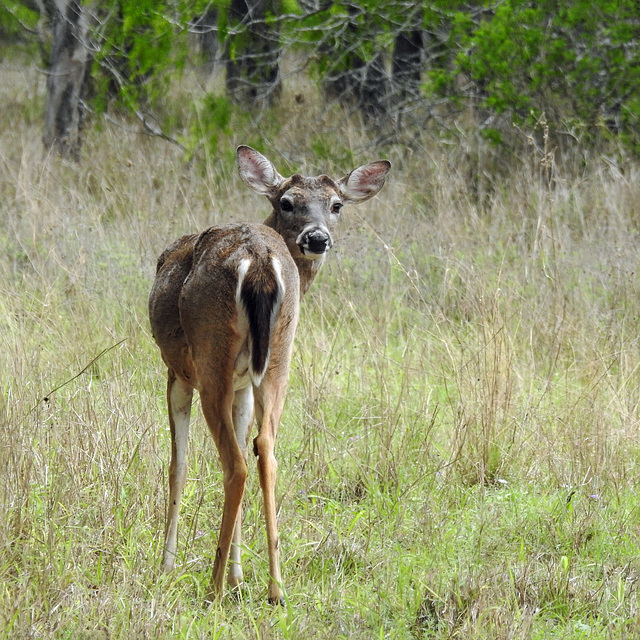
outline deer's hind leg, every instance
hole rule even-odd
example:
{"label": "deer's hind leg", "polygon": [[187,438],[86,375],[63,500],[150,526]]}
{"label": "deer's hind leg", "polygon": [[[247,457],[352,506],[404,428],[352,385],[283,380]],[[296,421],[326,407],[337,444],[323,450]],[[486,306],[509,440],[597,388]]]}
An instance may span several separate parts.
{"label": "deer's hind leg", "polygon": [[[249,386],[243,389],[236,391],[233,404],[233,417],[236,439],[246,463],[247,459],[247,450],[254,410],[253,388]],[[242,539],[241,535],[242,523],[242,504],[240,504],[236,521],[229,558],[228,584],[233,588],[239,586],[243,580],[243,573],[241,563],[241,547]]]}
{"label": "deer's hind leg", "polygon": [[210,598],[220,595],[223,590],[224,575],[241,508],[247,474],[247,464],[241,448],[237,440],[233,420],[233,391],[230,384],[225,388],[208,387],[200,390],[200,395],[203,413],[217,447],[223,472],[224,504],[222,519],[213,569]]}
{"label": "deer's hind leg", "polygon": [[266,530],[269,559],[270,578],[268,592],[268,601],[272,604],[284,604],[280,570],[279,547],[275,493],[277,464],[274,453],[275,443],[279,424],[283,409],[287,385],[287,377],[277,381],[266,377],[261,384],[254,392],[256,399],[256,415],[259,428],[259,432],[254,441],[254,452],[258,459],[258,467],[260,483],[263,495]]}
{"label": "deer's hind leg", "polygon": [[168,369],[167,398],[171,437],[171,455],[169,473],[169,501],[165,533],[165,542],[163,560],[163,571],[168,572],[174,569],[177,547],[177,537],[178,521],[181,499],[186,480],[187,470],[187,462],[186,458],[189,433],[190,416],[193,393],[193,387],[177,376],[173,370]]}

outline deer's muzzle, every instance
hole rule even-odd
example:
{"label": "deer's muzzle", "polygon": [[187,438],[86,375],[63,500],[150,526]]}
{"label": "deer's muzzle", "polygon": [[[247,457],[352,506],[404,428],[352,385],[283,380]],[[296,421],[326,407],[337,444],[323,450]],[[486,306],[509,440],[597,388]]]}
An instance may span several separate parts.
{"label": "deer's muzzle", "polygon": [[333,241],[328,231],[319,227],[312,227],[314,228],[304,230],[297,238],[297,243],[303,255],[311,259],[321,256],[331,248]]}

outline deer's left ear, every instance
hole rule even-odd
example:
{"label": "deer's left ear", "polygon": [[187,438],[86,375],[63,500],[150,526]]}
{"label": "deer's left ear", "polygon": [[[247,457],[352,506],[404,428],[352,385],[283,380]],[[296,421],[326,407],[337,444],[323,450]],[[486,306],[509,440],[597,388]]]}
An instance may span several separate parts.
{"label": "deer's left ear", "polygon": [[386,177],[391,167],[390,162],[385,160],[381,160],[358,167],[338,182],[338,186],[345,203],[349,203],[356,204],[364,201],[376,195],[384,185]]}

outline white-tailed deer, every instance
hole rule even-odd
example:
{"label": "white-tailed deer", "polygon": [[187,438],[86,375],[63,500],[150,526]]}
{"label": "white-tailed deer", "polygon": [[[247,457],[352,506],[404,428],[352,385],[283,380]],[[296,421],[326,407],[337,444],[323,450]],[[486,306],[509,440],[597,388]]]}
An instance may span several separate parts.
{"label": "white-tailed deer", "polygon": [[178,514],[187,472],[186,454],[193,389],[199,390],[203,413],[216,445],[223,470],[224,506],[212,577],[211,597],[222,592],[225,569],[230,556],[228,583],[232,588],[242,583],[241,554],[242,501],[247,473],[247,450],[254,412],[259,431],[253,443],[263,495],[270,569],[269,602],[283,603],[276,518],[274,445],[284,403],[301,296],[307,291],[333,243],[331,234],[343,204],[363,202],[381,190],[391,164],[384,160],[361,166],[337,182],[326,176],[283,178],[264,156],[247,146],[237,148],[237,166],[242,179],[251,189],[267,197],[274,208],[264,223],[235,223],[212,227],[198,234],[184,236],[166,249],[158,260],[156,278],[150,294],[149,308],[152,331],[168,369],[167,399],[172,443],[169,477],[169,498],[163,564],[165,572],[175,567]]}

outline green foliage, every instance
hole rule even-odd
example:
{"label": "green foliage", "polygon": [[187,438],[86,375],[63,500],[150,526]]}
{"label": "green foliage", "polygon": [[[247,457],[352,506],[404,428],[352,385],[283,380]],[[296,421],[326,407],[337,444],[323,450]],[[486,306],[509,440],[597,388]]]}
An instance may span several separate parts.
{"label": "green foliage", "polygon": [[102,3],[101,10],[109,17],[102,22],[102,28],[99,33],[100,46],[94,60],[94,75],[98,88],[95,105],[102,110],[110,98],[115,98],[117,103],[134,112],[145,104],[152,104],[165,94],[172,75],[181,71],[188,53],[186,25],[188,18],[204,6],[204,2],[181,3],[176,9],[175,3],[149,0],[114,0],[109,3]]}
{"label": "green foliage", "polygon": [[23,32],[25,28],[36,29],[38,18],[38,13],[33,8],[15,0],[0,0],[0,30],[6,36],[15,36]]}
{"label": "green foliage", "polygon": [[630,143],[638,144],[637,123],[640,115],[636,89],[640,80],[640,50],[633,44],[638,37],[637,6],[630,0],[593,3],[586,0],[572,0],[537,2],[529,0],[507,0],[474,16],[467,10],[458,9],[449,13],[449,35],[447,46],[453,53],[454,67],[444,70],[440,66],[431,70],[426,89],[436,95],[453,97],[463,84],[455,78],[467,78],[473,80],[473,89],[465,97],[473,97],[481,106],[497,114],[508,114],[517,122],[534,122],[543,112],[558,125],[568,126],[576,133],[583,132],[592,137],[606,129],[623,134]]}
{"label": "green foliage", "polygon": [[375,55],[391,49],[393,42],[394,26],[403,21],[402,14],[407,11],[403,4],[387,0],[382,2],[371,0],[355,3],[345,0],[328,3],[325,10],[305,16],[295,24],[291,24],[292,30],[302,27],[303,41],[321,46],[314,59],[316,73],[321,77],[356,68],[364,62],[370,62]]}
{"label": "green foliage", "polygon": [[222,135],[228,136],[231,132],[232,104],[226,96],[220,96],[213,94],[208,94],[201,103],[196,105],[197,116],[194,120],[189,144],[194,150],[200,145],[205,145],[208,153],[214,156],[218,151],[219,140]]}
{"label": "green foliage", "polygon": [[329,163],[341,166],[351,166],[356,162],[352,149],[341,141],[333,139],[325,135],[314,135],[310,142],[310,148],[313,152],[316,158],[323,163]]}
{"label": "green foliage", "polygon": [[11,47],[18,43],[24,45],[28,42],[25,33],[36,30],[39,16],[37,11],[14,0],[0,0],[0,50],[4,53],[9,52]]}
{"label": "green foliage", "polygon": [[[426,122],[449,125],[455,117],[456,130],[464,121],[459,114],[468,114],[470,127],[482,129],[482,136],[496,145],[511,141],[511,125],[534,125],[544,113],[552,132],[561,130],[574,139],[590,143],[613,138],[640,154],[640,98],[636,87],[640,84],[640,29],[636,2],[629,0],[593,2],[586,0],[505,0],[500,2],[445,0],[409,4],[403,0],[342,0],[317,4],[318,10],[293,0],[270,0],[263,17],[246,28],[245,21],[231,12],[231,0],[161,0],[108,0],[97,4],[92,40],[96,47],[92,71],[91,106],[100,113],[114,104],[134,113],[151,109],[160,114],[170,85],[183,73],[189,56],[193,56],[193,40],[189,41],[189,22],[206,12],[216,16],[218,39],[229,61],[237,64],[237,93],[248,85],[284,81],[278,69],[283,54],[293,48],[306,59],[296,68],[308,70],[332,97],[354,97],[364,84],[372,102],[380,98],[391,111],[396,107],[393,81],[388,83],[390,63],[399,34],[421,29],[425,37],[421,83],[422,102],[411,115],[420,127]],[[6,44],[32,37],[28,30],[37,30],[39,17],[26,1],[0,0],[0,35]],[[211,106],[211,118],[203,113],[202,129],[210,147],[215,146],[215,123],[223,116],[222,103]],[[163,130],[181,121],[162,115],[157,120]],[[268,90],[253,96],[257,102],[266,97],[271,101],[282,94]],[[267,79],[255,61],[263,63],[271,77]],[[180,138],[188,127],[176,126]],[[227,83],[229,96],[235,90]]]}

